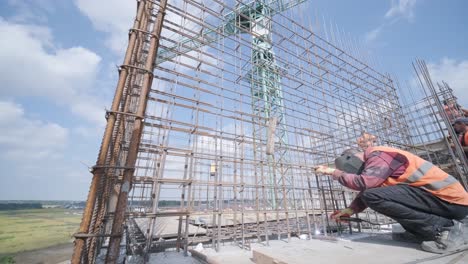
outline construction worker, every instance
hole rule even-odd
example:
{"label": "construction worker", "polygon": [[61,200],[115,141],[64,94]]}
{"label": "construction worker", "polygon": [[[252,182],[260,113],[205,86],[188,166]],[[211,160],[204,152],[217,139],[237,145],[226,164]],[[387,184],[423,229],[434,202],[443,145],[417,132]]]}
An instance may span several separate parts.
{"label": "construction worker", "polygon": [[364,131],[361,135],[357,140],[357,146],[363,150],[367,149],[369,147],[374,146],[375,142],[377,139],[378,138],[374,135]]}
{"label": "construction worker", "polygon": [[468,118],[457,118],[452,124],[456,133],[459,135],[459,139],[461,146],[462,146],[465,153],[466,157],[468,157],[468,127],[467,122],[468,124]]}
{"label": "construction worker", "polygon": [[335,160],[336,169],[325,166],[314,167],[317,173],[331,176],[341,184],[351,189],[361,191],[348,208],[340,210],[332,214],[331,218],[339,221],[342,216],[348,217],[353,214],[359,213],[368,207],[397,221],[406,231],[404,237],[416,238],[420,243],[423,250],[435,253],[444,253],[459,249],[464,244],[463,235],[463,224],[459,221],[468,215],[468,194],[460,183],[452,176],[446,173],[431,163],[411,153],[395,148],[379,146],[370,146],[363,152],[352,149],[347,150]]}
{"label": "construction worker", "polygon": [[443,103],[444,111],[446,114],[450,122],[452,122],[458,118],[465,116],[468,116],[468,110],[463,108],[458,104],[457,104],[455,99],[450,99],[452,100],[443,100]]}

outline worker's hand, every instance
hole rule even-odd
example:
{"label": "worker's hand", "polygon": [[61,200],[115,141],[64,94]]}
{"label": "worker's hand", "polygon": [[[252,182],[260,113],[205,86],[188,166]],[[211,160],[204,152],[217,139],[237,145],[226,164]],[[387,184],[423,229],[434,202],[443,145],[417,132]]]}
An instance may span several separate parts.
{"label": "worker's hand", "polygon": [[316,173],[328,175],[332,175],[334,173],[335,169],[333,168],[328,167],[323,165],[318,165],[320,166],[315,166],[314,169]]}
{"label": "worker's hand", "polygon": [[336,221],[337,222],[344,222],[346,221],[339,219],[342,217],[350,217],[355,212],[350,208],[346,208],[344,209],[335,211],[335,212],[330,215],[330,218]]}

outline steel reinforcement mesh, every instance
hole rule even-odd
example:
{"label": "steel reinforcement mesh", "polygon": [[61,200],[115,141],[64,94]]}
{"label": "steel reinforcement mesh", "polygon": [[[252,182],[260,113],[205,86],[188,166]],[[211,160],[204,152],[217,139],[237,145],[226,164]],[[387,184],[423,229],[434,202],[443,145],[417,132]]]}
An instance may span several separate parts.
{"label": "steel reinforcement mesh", "polygon": [[[210,243],[217,249],[223,241],[231,241],[247,248],[250,242],[286,238],[302,234],[314,235],[347,232],[352,227],[338,225],[327,218],[332,211],[348,206],[357,193],[343,187],[329,177],[315,174],[313,167],[322,164],[333,166],[335,158],[348,148],[357,148],[356,139],[365,132],[376,136],[376,144],[393,146],[414,151],[429,148],[418,146],[439,132],[432,128],[427,134],[407,124],[429,114],[423,110],[403,112],[394,82],[388,75],[378,72],[358,44],[333,26],[322,25],[304,11],[312,8],[304,1],[179,1],[167,2],[160,36],[149,33],[154,27],[159,1],[139,1],[145,5],[138,17],[138,28],[131,29],[131,34],[138,34],[134,50],[128,57],[129,64],[121,66],[128,74],[118,110],[111,113],[116,119],[104,167],[106,175],[101,184],[103,192],[97,196],[93,219],[92,232],[110,233],[119,191],[129,189],[125,227],[127,248],[131,253],[139,254],[189,246],[199,242]],[[147,98],[144,116],[137,115],[142,105],[140,98],[148,71],[144,68],[151,54],[150,41],[155,38],[160,42],[151,74],[154,78]],[[389,219],[367,210],[358,216],[377,223],[390,223]],[[135,167],[127,167],[132,146],[139,143]],[[123,180],[130,169],[133,174],[130,189]],[[142,121],[143,125],[141,136],[136,137],[135,124]]]}

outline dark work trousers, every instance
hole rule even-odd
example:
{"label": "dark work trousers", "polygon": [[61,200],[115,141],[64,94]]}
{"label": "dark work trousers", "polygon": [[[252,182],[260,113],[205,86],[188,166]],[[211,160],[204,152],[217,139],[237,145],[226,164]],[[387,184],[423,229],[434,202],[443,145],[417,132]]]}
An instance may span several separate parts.
{"label": "dark work trousers", "polygon": [[368,189],[361,194],[361,198],[368,207],[376,211],[393,219],[399,223],[409,232],[427,241],[434,240],[435,236],[438,232],[442,231],[443,227],[449,227],[453,225],[452,219],[461,220],[468,214],[468,206],[460,205],[447,202],[440,199],[423,189],[406,185],[394,185],[396,186],[383,187]]}

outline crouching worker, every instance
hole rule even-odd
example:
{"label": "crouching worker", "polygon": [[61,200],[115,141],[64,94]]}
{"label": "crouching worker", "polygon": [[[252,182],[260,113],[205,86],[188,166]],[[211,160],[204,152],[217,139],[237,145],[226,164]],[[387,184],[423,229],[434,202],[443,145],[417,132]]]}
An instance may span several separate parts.
{"label": "crouching worker", "polygon": [[336,169],[323,166],[315,167],[316,173],[330,175],[342,185],[352,189],[361,191],[349,207],[336,213],[331,217],[339,221],[341,216],[350,215],[361,212],[368,207],[397,221],[406,231],[407,236],[415,235],[422,242],[421,246],[423,250],[435,253],[443,253],[456,250],[464,245],[463,232],[463,225],[459,221],[468,215],[468,194],[460,183],[452,176],[443,171],[431,163],[413,154],[396,148],[377,146],[367,148],[364,153],[357,150],[347,150],[335,160]]}

